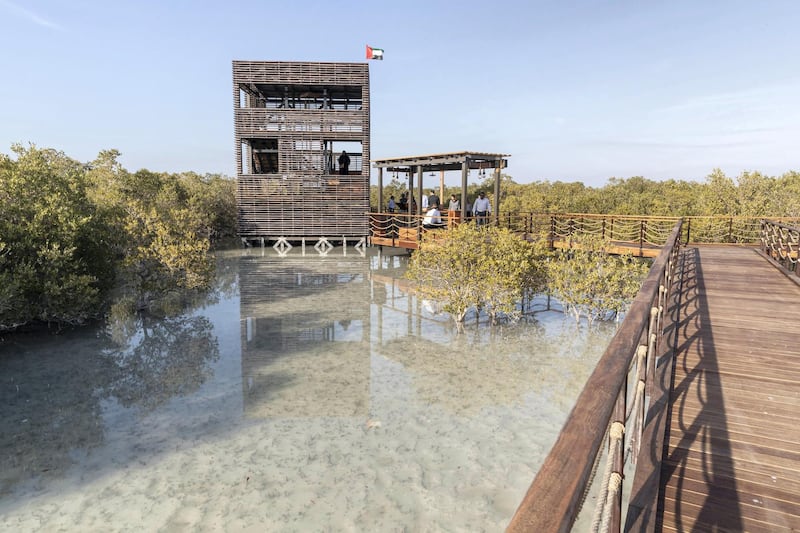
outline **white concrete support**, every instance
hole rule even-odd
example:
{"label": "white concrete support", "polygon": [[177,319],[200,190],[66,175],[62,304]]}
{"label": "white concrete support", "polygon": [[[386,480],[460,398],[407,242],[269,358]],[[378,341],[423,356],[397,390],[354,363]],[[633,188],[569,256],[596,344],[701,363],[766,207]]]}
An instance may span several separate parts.
{"label": "white concrete support", "polygon": [[279,237],[273,246],[276,251],[278,255],[282,257],[287,255],[288,253],[293,247],[285,237]]}
{"label": "white concrete support", "polygon": [[320,256],[326,256],[331,249],[333,249],[333,245],[330,243],[326,237],[320,237],[314,247],[317,251]]}

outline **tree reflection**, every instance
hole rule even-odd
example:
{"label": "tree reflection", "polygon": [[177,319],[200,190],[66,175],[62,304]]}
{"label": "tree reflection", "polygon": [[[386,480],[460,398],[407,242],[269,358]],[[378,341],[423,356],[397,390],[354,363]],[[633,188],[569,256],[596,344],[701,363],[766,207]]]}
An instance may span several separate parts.
{"label": "tree reflection", "polygon": [[140,316],[130,347],[109,353],[116,366],[115,377],[108,386],[108,392],[119,400],[126,407],[137,406],[147,412],[165,403],[173,397],[195,392],[211,374],[209,363],[219,359],[218,341],[214,335],[212,322],[204,316],[181,316],[158,318]]}
{"label": "tree reflection", "polygon": [[548,331],[543,324],[529,323],[471,331],[461,336],[454,336],[444,345],[432,341],[409,336],[384,343],[381,350],[383,354],[402,364],[414,376],[414,388],[418,396],[428,403],[441,406],[454,413],[475,415],[486,406],[506,406],[523,403],[527,395],[534,392],[541,397],[547,397],[549,403],[568,410],[585,382],[592,367],[586,360],[598,358],[601,354],[596,347],[608,344],[611,328],[579,328],[556,317],[560,331]]}
{"label": "tree reflection", "polygon": [[104,399],[113,396],[125,407],[137,407],[148,412],[174,397],[194,392],[210,375],[209,363],[219,358],[219,348],[209,320],[204,316],[147,317],[130,314],[116,332],[124,332],[124,348],[117,347],[106,335],[97,335],[97,330],[86,328],[51,337],[29,334],[18,334],[0,345],[0,403],[3,407],[3,415],[0,419],[0,496],[11,493],[15,486],[33,479],[44,480],[61,476],[73,463],[75,450],[89,450],[104,444],[106,428],[101,405]]}
{"label": "tree reflection", "polygon": [[216,263],[215,278],[212,285],[210,293],[215,297],[213,302],[206,302],[206,305],[217,302],[219,298],[225,298],[229,299],[238,296],[239,290],[239,251],[237,248],[235,256],[233,251],[223,252],[217,252],[216,257]]}

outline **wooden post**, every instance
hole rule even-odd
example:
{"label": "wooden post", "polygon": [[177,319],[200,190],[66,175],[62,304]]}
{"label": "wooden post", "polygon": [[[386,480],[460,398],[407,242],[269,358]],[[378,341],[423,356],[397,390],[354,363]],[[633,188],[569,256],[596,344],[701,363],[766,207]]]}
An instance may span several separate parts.
{"label": "wooden post", "polygon": [[378,205],[377,210],[379,213],[384,212],[383,191],[383,167],[379,167],[378,178],[378,182],[379,187],[378,192]]}
{"label": "wooden post", "polygon": [[422,165],[418,165],[417,170],[419,178],[419,194],[417,200],[417,215],[422,214],[422,198],[424,193],[423,178],[424,174],[423,173],[423,169]]}
{"label": "wooden post", "polygon": [[646,222],[643,218],[640,222],[640,226],[639,247],[639,257],[643,257],[643,244],[645,236],[645,228]]}
{"label": "wooden post", "polygon": [[440,178],[439,193],[440,201],[443,205],[445,199],[444,196],[444,171],[443,168],[440,172]]}
{"label": "wooden post", "polygon": [[692,218],[690,217],[687,222],[686,240],[684,244],[688,245],[690,241],[691,223]]}
{"label": "wooden post", "polygon": [[407,206],[408,222],[412,221],[410,215],[414,214],[412,210],[414,195],[414,189],[413,185],[414,181],[413,178],[414,174],[413,170],[410,166],[408,171],[409,175],[409,185]]}
{"label": "wooden post", "polygon": [[461,200],[460,204],[461,210],[461,220],[464,221],[466,220],[467,187],[467,181],[469,169],[469,158],[465,158],[464,162],[462,162],[462,169],[461,192]]}
{"label": "wooden post", "polygon": [[729,220],[728,231],[728,238],[727,242],[730,243],[734,242],[732,232],[733,222],[733,218],[732,216]]}
{"label": "wooden post", "polygon": [[495,224],[499,226],[500,204],[500,190],[501,162],[503,160],[496,160],[494,174],[495,172],[494,195],[495,199],[494,214]]}

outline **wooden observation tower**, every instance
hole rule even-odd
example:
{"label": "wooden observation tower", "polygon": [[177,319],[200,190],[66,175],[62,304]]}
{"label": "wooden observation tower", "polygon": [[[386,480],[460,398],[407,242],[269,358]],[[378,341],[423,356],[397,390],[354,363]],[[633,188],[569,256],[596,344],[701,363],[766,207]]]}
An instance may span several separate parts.
{"label": "wooden observation tower", "polygon": [[[369,69],[366,63],[233,61],[233,94],[240,236],[246,241],[263,241],[319,239],[365,239],[368,233],[370,158]],[[343,169],[339,162],[343,151],[347,153],[349,168]]]}

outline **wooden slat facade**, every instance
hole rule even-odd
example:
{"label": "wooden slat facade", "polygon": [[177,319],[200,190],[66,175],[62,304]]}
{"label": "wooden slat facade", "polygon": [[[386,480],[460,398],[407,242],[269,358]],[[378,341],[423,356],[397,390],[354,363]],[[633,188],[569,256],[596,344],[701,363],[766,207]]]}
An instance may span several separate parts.
{"label": "wooden slat facade", "polygon": [[752,248],[728,247],[698,247],[685,250],[682,314],[677,333],[673,386],[670,400],[671,414],[661,472],[656,531],[800,531],[800,329],[800,287],[776,269]]}
{"label": "wooden slat facade", "polygon": [[[369,205],[370,111],[369,72],[367,63],[233,61],[233,96],[240,235],[245,239],[260,239],[323,237],[366,237],[368,233],[367,213]],[[360,145],[360,151],[348,150],[351,161],[348,175],[339,175],[337,159],[341,151],[337,146],[353,146]]]}

